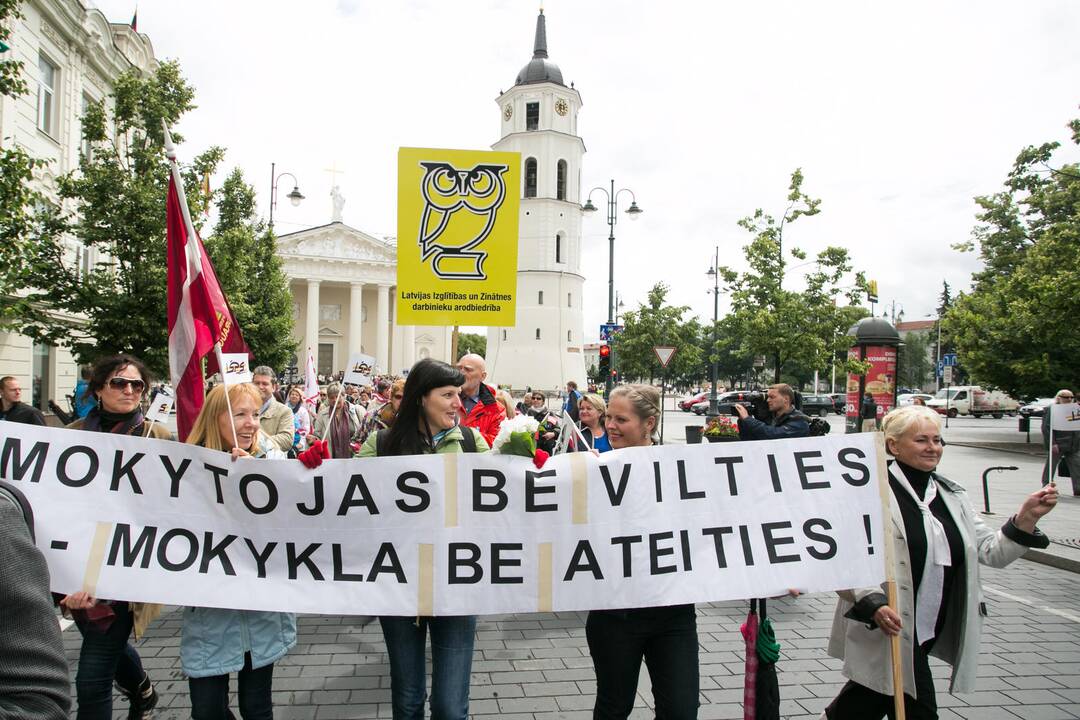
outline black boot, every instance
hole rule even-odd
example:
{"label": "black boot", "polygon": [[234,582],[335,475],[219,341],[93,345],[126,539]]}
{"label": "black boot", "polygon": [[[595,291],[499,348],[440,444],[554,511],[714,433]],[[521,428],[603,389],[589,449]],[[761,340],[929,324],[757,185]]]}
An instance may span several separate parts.
{"label": "black boot", "polygon": [[123,696],[129,700],[128,720],[147,720],[153,716],[151,712],[158,702],[158,695],[147,674],[140,684],[138,690],[134,693],[117,685],[118,689]]}

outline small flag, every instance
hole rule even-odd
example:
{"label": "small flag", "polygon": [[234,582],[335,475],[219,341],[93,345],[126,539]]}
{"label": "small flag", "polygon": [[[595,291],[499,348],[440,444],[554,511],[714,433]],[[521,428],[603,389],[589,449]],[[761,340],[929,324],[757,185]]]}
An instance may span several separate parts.
{"label": "small flag", "polygon": [[252,373],[249,364],[248,353],[222,353],[221,357],[221,361],[224,367],[221,368],[222,377],[225,385],[229,386],[252,381]]}
{"label": "small flag", "polygon": [[1054,432],[1073,431],[1080,431],[1080,404],[1074,402],[1066,404],[1054,403],[1049,406],[1051,413],[1051,427]]}
{"label": "small flag", "polygon": [[371,377],[375,367],[375,358],[364,354],[354,354],[350,359],[348,368],[343,377],[343,382],[347,384],[360,385],[369,385],[373,383]]}
{"label": "small flag", "polygon": [[133,32],[138,32],[137,27],[137,5],[131,21],[130,26]]}
{"label": "small flag", "polygon": [[149,409],[145,419],[159,423],[167,423],[174,401],[174,396],[169,386],[164,386],[150,399]]}
{"label": "small flag", "polygon": [[313,406],[319,401],[320,391],[315,368],[315,364],[311,349],[308,347],[308,352],[305,373],[304,401]]}

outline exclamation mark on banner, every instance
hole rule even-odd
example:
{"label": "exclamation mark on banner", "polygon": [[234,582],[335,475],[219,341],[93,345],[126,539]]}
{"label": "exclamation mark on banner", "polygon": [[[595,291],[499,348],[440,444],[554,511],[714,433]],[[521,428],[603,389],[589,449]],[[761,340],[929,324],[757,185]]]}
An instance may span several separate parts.
{"label": "exclamation mark on banner", "polygon": [[538,586],[537,612],[552,612],[552,597],[553,593],[552,578],[552,542],[538,544]]}
{"label": "exclamation mark on banner", "polygon": [[871,517],[867,514],[863,514],[864,528],[868,544],[868,554],[873,555],[875,551],[873,546],[871,528]]}

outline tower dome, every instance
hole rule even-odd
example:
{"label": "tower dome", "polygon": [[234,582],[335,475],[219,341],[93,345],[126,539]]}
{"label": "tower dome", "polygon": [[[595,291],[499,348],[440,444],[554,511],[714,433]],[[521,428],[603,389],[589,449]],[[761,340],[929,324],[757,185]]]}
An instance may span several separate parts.
{"label": "tower dome", "polygon": [[534,43],[534,51],[532,59],[520,70],[515,81],[515,86],[547,82],[564,85],[562,74],[558,66],[548,59],[545,18],[541,8],[537,21]]}

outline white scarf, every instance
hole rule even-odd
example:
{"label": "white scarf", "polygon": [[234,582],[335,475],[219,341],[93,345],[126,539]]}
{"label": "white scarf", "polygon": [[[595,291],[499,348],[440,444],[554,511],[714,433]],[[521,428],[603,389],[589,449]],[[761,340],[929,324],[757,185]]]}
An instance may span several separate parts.
{"label": "white scarf", "polygon": [[934,516],[929,506],[937,496],[937,489],[933,477],[929,478],[924,498],[918,497],[900,466],[894,462],[892,466],[894,477],[898,483],[916,503],[922,515],[925,535],[927,539],[927,549],[922,578],[916,600],[916,636],[920,644],[935,638],[937,619],[943,598],[944,568],[952,564],[948,539],[942,523]]}

